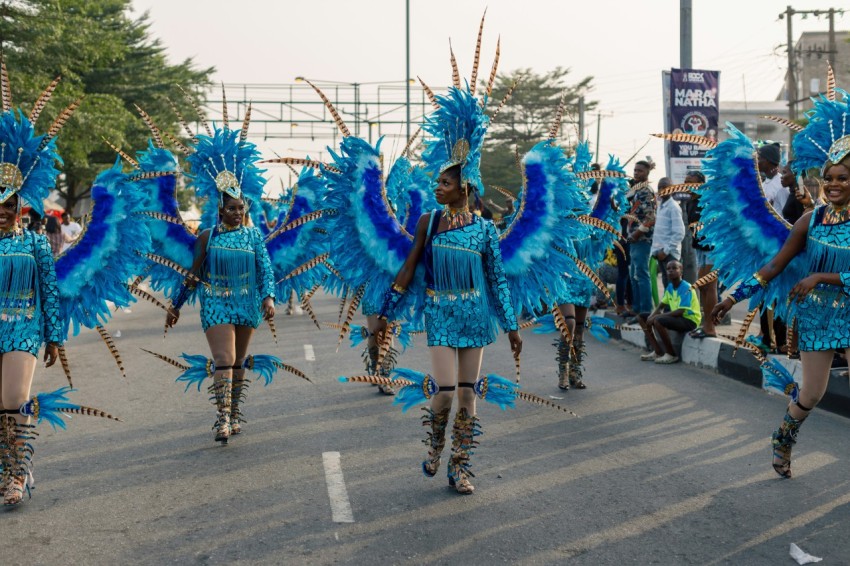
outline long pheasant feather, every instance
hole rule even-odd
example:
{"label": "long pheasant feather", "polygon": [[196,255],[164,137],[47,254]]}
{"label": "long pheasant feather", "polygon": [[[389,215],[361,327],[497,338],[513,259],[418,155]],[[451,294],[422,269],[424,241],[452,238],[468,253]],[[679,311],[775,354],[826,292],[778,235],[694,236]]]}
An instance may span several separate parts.
{"label": "long pheasant feather", "polygon": [[347,313],[342,325],[338,339],[337,352],[344,338],[349,333],[350,325],[354,317],[365,292],[366,286],[365,284],[359,286],[355,292],[348,307]]}
{"label": "long pheasant feather", "polygon": [[475,49],[472,70],[470,80],[470,92],[474,97],[476,90],[476,86],[480,60],[480,56],[483,33],[484,26],[486,15],[486,7],[480,23]]}
{"label": "long pheasant feather", "polygon": [[339,279],[343,279],[343,277],[341,273],[331,264],[329,260],[325,260],[322,262],[326,269],[332,273],[333,275]]}
{"label": "long pheasant feather", "polygon": [[496,118],[502,109],[507,103],[512,95],[513,91],[519,83],[519,80],[514,80],[512,84],[508,90],[497,108],[491,117],[491,122],[495,121]]}
{"label": "long pheasant feather", "polygon": [[339,169],[333,166],[317,161],[307,159],[290,157],[284,157],[282,158],[277,158],[260,161],[259,164],[281,164],[303,166],[311,167],[317,169],[325,168],[326,170],[337,173],[341,173]]}
{"label": "long pheasant feather", "polygon": [[348,288],[344,288],[341,299],[340,304],[338,316],[338,324],[342,326],[342,321],[349,292]]}
{"label": "long pheasant feather", "polygon": [[240,133],[240,142],[245,142],[247,139],[251,116],[252,110],[252,103],[249,101],[243,121],[242,126]]}
{"label": "long pheasant feather", "polygon": [[74,388],[73,387],[72,379],[71,375],[69,362],[67,357],[67,353],[64,346],[59,346],[58,350],[59,358],[62,368],[70,387]]}
{"label": "long pheasant feather", "polygon": [[497,40],[496,50],[487,86],[486,93],[488,97],[491,95],[493,86],[494,86],[496,76],[500,57],[500,36]]}
{"label": "long pheasant feather", "polygon": [[659,134],[650,134],[653,136],[669,141],[685,143],[690,143],[712,148],[716,147],[719,143],[717,141],[706,137],[692,134],[676,133],[674,134],[663,133]]}
{"label": "long pheasant feather", "polygon": [[57,76],[41,94],[34,104],[29,116],[30,122],[34,124],[49,101],[55,89],[61,80],[61,76]]}
{"label": "long pheasant feather", "polygon": [[159,129],[156,125],[151,117],[140,107],[135,103],[134,106],[141,117],[144,123],[151,133],[156,147],[163,148],[164,144]]}
{"label": "long pheasant feather", "polygon": [[555,140],[557,136],[560,129],[562,119],[565,108],[566,92],[564,92],[561,97],[559,103],[557,110],[548,134],[548,139],[551,141]]}
{"label": "long pheasant feather", "polygon": [[2,111],[7,112],[11,110],[12,106],[12,96],[9,78],[4,60],[0,60],[0,91],[2,91]]}
{"label": "long pheasant feather", "polygon": [[57,409],[59,412],[72,415],[76,415],[98,417],[104,418],[120,422],[124,422],[123,420],[108,413],[102,410],[85,406],[80,406],[77,408],[65,408]]}
{"label": "long pheasant feather", "polygon": [[367,383],[388,386],[386,385],[405,386],[414,385],[413,381],[398,378],[394,379],[372,375],[359,375],[355,376],[342,376],[338,378],[340,382],[359,383]]}
{"label": "long pheasant feather", "polygon": [[350,137],[350,131],[344,122],[336,109],[327,97],[321,90],[308,80],[306,81],[316,92],[320,97],[333,118],[336,125],[344,137]]}
{"label": "long pheasant feather", "polygon": [[836,82],[834,71],[829,61],[827,61],[827,80],[826,97],[828,101],[834,102],[836,98],[835,94]]}
{"label": "long pheasant feather", "polygon": [[229,121],[227,101],[225,89],[223,82],[221,86],[222,94],[222,122],[225,129],[229,129]]}
{"label": "long pheasant feather", "polygon": [[719,273],[718,270],[713,270],[704,276],[699,278],[693,283],[693,287],[701,287],[711,283],[717,281]]}
{"label": "long pheasant feather", "polygon": [[750,326],[758,314],[759,310],[760,309],[756,308],[749,312],[742,322],[742,325],[736,338],[735,339],[735,350],[747,344],[746,340],[746,336]]}
{"label": "long pheasant feather", "polygon": [[551,310],[555,326],[559,331],[564,341],[568,344],[572,344],[572,335],[569,329],[566,319],[556,304]]}
{"label": "long pheasant feather", "polygon": [[107,139],[104,137],[101,139],[114,151],[119,155],[128,163],[135,168],[139,170],[139,163],[133,158],[125,152],[120,148],[113,144]]}
{"label": "long pheasant feather", "polygon": [[607,170],[598,170],[600,171],[590,170],[591,171],[586,171],[575,173],[576,177],[581,180],[600,180],[610,178],[629,178],[629,175],[621,171]]}
{"label": "long pheasant feather", "polygon": [[781,117],[777,116],[766,115],[762,115],[758,118],[766,119],[777,123],[787,127],[793,131],[798,132],[804,130],[803,126],[800,125],[786,118]]}
{"label": "long pheasant feather", "polygon": [[103,326],[97,324],[96,328],[102,339],[108,348],[120,370],[123,377],[126,378],[126,374],[122,359],[112,337]]}
{"label": "long pheasant feather", "polygon": [[619,230],[606,222],[598,218],[588,215],[580,215],[577,219],[581,222],[588,225],[601,229],[619,237],[621,235]]}
{"label": "long pheasant feather", "polygon": [[170,259],[151,253],[146,253],[136,252],[151,261],[169,268],[173,270],[196,283],[200,283],[208,287],[209,283],[200,280],[197,276]]}
{"label": "long pheasant feather", "polygon": [[492,185],[491,188],[492,188],[501,194],[507,199],[511,200],[515,200],[517,197],[513,193],[506,189],[500,186]]}
{"label": "long pheasant feather", "polygon": [[60,113],[51,125],[42,140],[38,148],[38,151],[43,150],[49,143],[60,131],[70,117],[71,117],[82,101],[82,97],[73,102]]}
{"label": "long pheasant feather", "polygon": [[307,223],[320,218],[329,212],[325,209],[321,209],[304,215],[291,222],[286,223],[268,235],[265,239],[267,243],[287,231],[297,228]]}
{"label": "long pheasant feather", "polygon": [[185,98],[195,111],[198,119],[204,128],[210,138],[214,137],[213,131],[208,123],[204,114],[189,93],[184,90],[182,86],[178,85]]}
{"label": "long pheasant feather", "polygon": [[572,411],[537,395],[522,391],[517,391],[516,394],[519,399],[539,405],[548,407],[565,412],[573,416],[578,417],[578,415]]}
{"label": "long pheasant feather", "polygon": [[161,135],[163,136],[182,153],[186,156],[192,155],[193,150],[184,144],[173,135],[166,131],[160,131]]}
{"label": "long pheasant feather", "polygon": [[659,198],[667,197],[679,193],[691,193],[693,189],[699,188],[703,184],[699,183],[684,183],[680,184],[670,185],[658,191],[657,196]]}
{"label": "long pheasant feather", "polygon": [[275,323],[273,318],[270,318],[266,320],[266,321],[269,327],[271,333],[273,337],[275,344],[279,343],[278,342]]}
{"label": "long pheasant feather", "polygon": [[310,301],[310,297],[306,293],[302,296],[301,303],[303,310],[307,312],[311,319],[319,330],[321,330],[321,325],[318,320],[316,316],[315,312]]}
{"label": "long pheasant feather", "polygon": [[176,105],[171,99],[167,99],[168,102],[188,137],[196,143],[197,139],[195,134],[190,128],[188,123],[179,110]]}
{"label": "long pheasant feather", "polygon": [[180,173],[175,170],[170,170],[168,171],[145,171],[129,175],[128,179],[132,181],[155,179],[156,178],[171,176],[176,176]]}
{"label": "long pheasant feather", "polygon": [[275,366],[286,371],[295,375],[311,383],[312,382],[307,375],[300,370],[290,365],[283,363],[277,362],[273,362]]}
{"label": "long pheasant feather", "polygon": [[155,219],[174,224],[182,226],[186,225],[180,217],[173,216],[157,211],[145,210],[136,212],[135,214],[147,216]]}
{"label": "long pheasant feather", "polygon": [[574,256],[570,256],[573,261],[582,273],[590,279],[594,284],[605,296],[609,301],[612,300],[607,286],[589,266]]}
{"label": "long pheasant feather", "polygon": [[451,40],[449,40],[450,48],[450,61],[452,69],[452,83],[455,88],[460,89],[461,85],[460,76],[456,59],[452,49]]}
{"label": "long pheasant feather", "polygon": [[154,356],[176,367],[182,371],[189,369],[189,366],[182,363],[173,358],[142,348],[139,349]]}
{"label": "long pheasant feather", "polygon": [[406,145],[401,153],[402,156],[409,158],[411,158],[410,152],[414,142],[420,134],[422,130],[421,126],[417,128],[417,129],[407,142]]}
{"label": "long pheasant feather", "polygon": [[127,285],[128,291],[134,295],[150,302],[164,311],[168,312],[168,307],[160,301],[157,298],[146,291],[135,286]]}
{"label": "long pheasant feather", "polygon": [[277,282],[278,284],[293,277],[297,276],[323,263],[323,261],[329,257],[329,252],[324,253],[311,259],[297,267]]}
{"label": "long pheasant feather", "polygon": [[428,98],[434,109],[439,109],[440,106],[433,91],[421,78],[421,77],[416,76],[422,86],[423,90]]}

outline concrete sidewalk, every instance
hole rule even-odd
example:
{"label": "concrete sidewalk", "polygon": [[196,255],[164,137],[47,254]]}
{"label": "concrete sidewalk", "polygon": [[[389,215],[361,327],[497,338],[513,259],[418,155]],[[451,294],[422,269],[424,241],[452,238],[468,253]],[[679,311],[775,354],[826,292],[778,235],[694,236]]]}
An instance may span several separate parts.
{"label": "concrete sidewalk", "polygon": [[[736,350],[734,342],[723,337],[696,339],[685,334],[681,340],[681,359],[683,363],[706,369],[711,369],[719,374],[761,389],[763,378],[759,363],[750,352],[742,348]],[[845,368],[837,368],[832,371],[827,391],[818,407],[850,418],[850,382],[844,372]],[[612,338],[630,343],[645,350],[645,337],[639,326],[623,324],[620,330],[608,330]],[[799,384],[802,378],[801,361],[789,359],[784,355],[771,355],[770,358],[778,360],[792,375]],[[737,334],[741,325],[740,321],[734,320],[732,326],[718,327],[720,333],[733,336]],[[620,322],[620,318],[609,312],[605,314],[606,318]],[[758,333],[756,324],[749,333]],[[678,339],[673,341],[678,346]]]}

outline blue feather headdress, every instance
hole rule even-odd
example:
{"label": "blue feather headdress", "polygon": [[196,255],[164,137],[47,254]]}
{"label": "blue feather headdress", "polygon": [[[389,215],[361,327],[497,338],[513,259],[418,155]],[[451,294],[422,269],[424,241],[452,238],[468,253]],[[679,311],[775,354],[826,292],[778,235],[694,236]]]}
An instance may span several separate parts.
{"label": "blue feather headdress", "polygon": [[470,184],[480,192],[484,192],[480,172],[481,151],[489,122],[489,118],[484,111],[485,107],[467,86],[464,90],[453,86],[445,96],[437,95],[436,98],[439,108],[426,118],[423,130],[433,137],[426,142],[426,148],[422,156],[427,171],[434,178],[452,166],[461,165],[461,182]]}
{"label": "blue feather headdress", "polygon": [[265,182],[257,165],[260,156],[255,144],[245,141],[239,131],[230,130],[226,125],[224,129],[216,127],[212,137],[198,134],[197,143],[191,148],[195,151],[186,158],[192,172],[191,179],[197,195],[207,200],[203,210],[203,225],[208,226],[214,224],[224,193],[233,198],[242,198],[246,200],[246,206],[261,199]]}
{"label": "blue feather headdress", "polygon": [[[792,144],[795,156],[792,167],[797,174],[813,168],[820,170],[828,164],[837,164],[850,155],[850,110],[850,94],[841,89],[835,89],[826,96],[820,95],[814,102],[814,107],[807,113],[808,125],[793,138]],[[838,101],[834,99],[834,92],[841,93],[842,100]]]}
{"label": "blue feather headdress", "polygon": [[54,187],[59,172],[54,165],[62,162],[56,149],[55,137],[79,105],[79,101],[75,102],[60,113],[45,135],[35,136],[34,124],[56,88],[59,79],[54,80],[40,96],[27,117],[21,110],[12,110],[11,105],[11,91],[4,61],[0,61],[0,90],[2,94],[2,113],[0,117],[0,203],[6,202],[11,196],[16,194],[28,203],[32,209],[40,215],[44,216],[43,201]]}

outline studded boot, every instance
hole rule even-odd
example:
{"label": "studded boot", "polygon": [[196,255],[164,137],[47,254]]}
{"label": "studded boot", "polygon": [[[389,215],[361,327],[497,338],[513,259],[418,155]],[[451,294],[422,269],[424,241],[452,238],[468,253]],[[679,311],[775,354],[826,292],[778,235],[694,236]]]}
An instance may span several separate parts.
{"label": "studded boot", "polygon": [[4,495],[4,505],[11,506],[20,504],[23,500],[24,491],[31,497],[31,491],[34,486],[34,481],[32,473],[32,461],[34,450],[32,442],[38,435],[33,424],[16,422],[10,416],[5,417],[12,421],[14,434],[13,443],[10,451],[9,478]]}
{"label": "studded boot", "polygon": [[233,375],[231,393],[230,422],[230,435],[237,435],[241,433],[241,424],[245,422],[241,410],[241,406],[245,401],[250,380],[245,377],[245,369],[241,368],[233,370]]}
{"label": "studded boot", "polygon": [[431,428],[423,442],[428,448],[428,453],[426,458],[422,463],[422,470],[425,475],[432,478],[438,470],[441,460],[441,454],[444,448],[446,441],[445,437],[450,409],[450,407],[436,413],[428,407],[422,409],[425,413],[422,418],[422,425]]}
{"label": "studded boot", "polygon": [[787,410],[782,422],[779,427],[772,435],[773,456],[774,460],[772,465],[777,474],[784,478],[791,478],[791,454],[793,445],[796,443],[798,431],[800,426],[805,419],[807,415],[800,419],[794,419]]}
{"label": "studded boot", "polygon": [[474,492],[474,487],[468,479],[475,476],[471,471],[470,459],[479,443],[476,437],[482,434],[479,420],[475,415],[470,415],[465,408],[460,408],[455,417],[452,435],[452,450],[447,472],[450,486],[454,487],[459,494],[470,494]]}
{"label": "studded boot", "polygon": [[213,427],[215,434],[214,440],[226,445],[231,433],[230,426],[231,399],[232,385],[231,373],[229,367],[226,371],[221,371],[225,368],[219,368],[209,389],[211,395],[211,399],[215,405],[217,410],[217,417]]}
{"label": "studded boot", "polygon": [[583,340],[579,341],[575,339],[570,354],[568,377],[570,386],[576,389],[586,389],[586,386],[583,382],[583,362],[586,355],[585,344]]}
{"label": "studded boot", "polygon": [[563,390],[568,390],[570,386],[568,380],[568,376],[570,356],[569,354],[570,346],[563,338],[557,338],[553,344],[556,348],[556,356],[555,360],[558,368],[558,387]]}

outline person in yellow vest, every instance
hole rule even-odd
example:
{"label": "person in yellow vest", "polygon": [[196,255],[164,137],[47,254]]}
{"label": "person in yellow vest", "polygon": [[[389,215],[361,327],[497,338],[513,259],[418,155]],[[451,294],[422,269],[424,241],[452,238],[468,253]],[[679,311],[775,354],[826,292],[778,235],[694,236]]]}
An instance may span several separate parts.
{"label": "person in yellow vest", "polygon": [[651,349],[649,353],[642,355],[641,360],[654,362],[660,364],[671,364],[679,361],[669,335],[669,330],[683,333],[693,331],[701,323],[701,313],[697,290],[688,282],[682,279],[682,264],[675,260],[667,263],[666,269],[669,282],[657,307],[650,313],[640,313],[638,318]]}

